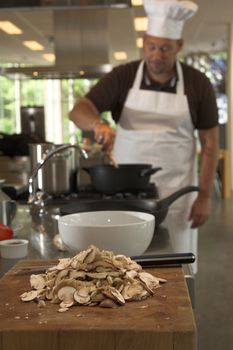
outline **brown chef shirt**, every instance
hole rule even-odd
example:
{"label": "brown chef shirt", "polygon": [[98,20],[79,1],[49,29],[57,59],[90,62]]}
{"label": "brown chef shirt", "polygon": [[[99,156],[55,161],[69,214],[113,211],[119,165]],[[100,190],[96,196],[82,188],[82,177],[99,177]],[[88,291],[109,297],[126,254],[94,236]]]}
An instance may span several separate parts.
{"label": "brown chef shirt", "polygon": [[[105,75],[90,91],[86,96],[88,98],[92,101],[100,113],[107,111],[110,111],[115,122],[118,122],[129,90],[132,87],[140,61],[134,61],[114,68],[111,72]],[[183,64],[182,65],[184,80],[184,89],[187,96],[190,112],[194,127],[198,129],[207,129],[218,125],[218,112],[214,90],[208,78],[201,72],[187,65]],[[163,86],[160,85],[155,82],[150,82],[144,72],[144,76],[140,88],[150,90],[174,93],[176,92],[176,80],[174,84],[174,79]]]}

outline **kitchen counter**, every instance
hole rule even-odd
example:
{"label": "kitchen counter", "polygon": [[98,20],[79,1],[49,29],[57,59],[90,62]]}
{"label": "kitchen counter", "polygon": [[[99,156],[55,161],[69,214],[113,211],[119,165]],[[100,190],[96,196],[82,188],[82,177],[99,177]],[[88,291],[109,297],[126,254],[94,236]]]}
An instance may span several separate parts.
{"label": "kitchen counter", "polygon": [[[58,232],[57,221],[59,217],[59,210],[57,205],[49,206],[38,211],[31,215],[28,205],[18,204],[17,213],[12,226],[16,228],[15,237],[20,238],[29,239],[29,248],[27,257],[24,259],[57,259],[71,256],[70,252],[64,249],[61,250],[56,243],[55,238],[58,238]],[[157,233],[155,234],[150,246],[145,254],[164,253],[172,253],[172,247],[171,249],[169,234],[167,230],[161,227]],[[0,277],[11,268],[19,259],[0,259]]]}
{"label": "kitchen counter", "polygon": [[[12,224],[12,227],[15,228],[15,232],[14,237],[16,238],[29,239],[29,244],[28,255],[23,259],[57,259],[66,257],[71,255],[67,250],[62,251],[57,248],[54,243],[54,236],[58,234],[57,223],[57,213],[58,213],[56,208],[49,208],[45,209],[45,213],[41,213],[32,217],[30,210],[28,205],[18,203],[17,208],[17,214]],[[11,268],[20,259],[0,259],[0,277]]]}

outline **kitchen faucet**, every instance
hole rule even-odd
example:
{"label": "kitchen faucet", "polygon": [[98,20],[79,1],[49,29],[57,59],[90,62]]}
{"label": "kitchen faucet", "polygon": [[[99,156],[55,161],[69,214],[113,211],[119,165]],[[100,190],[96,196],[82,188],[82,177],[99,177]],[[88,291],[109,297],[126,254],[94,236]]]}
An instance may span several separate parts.
{"label": "kitchen faucet", "polygon": [[[43,167],[46,162],[55,154],[66,149],[71,148],[77,148],[85,160],[86,159],[88,158],[87,152],[83,149],[77,144],[65,144],[67,145],[62,145],[53,150],[48,153],[43,155],[43,159],[39,162],[33,170],[31,175],[29,179],[29,194],[28,203],[31,204],[35,202],[36,196],[36,189],[35,180],[37,176],[39,169]],[[43,203],[43,196],[42,195],[40,199]]]}

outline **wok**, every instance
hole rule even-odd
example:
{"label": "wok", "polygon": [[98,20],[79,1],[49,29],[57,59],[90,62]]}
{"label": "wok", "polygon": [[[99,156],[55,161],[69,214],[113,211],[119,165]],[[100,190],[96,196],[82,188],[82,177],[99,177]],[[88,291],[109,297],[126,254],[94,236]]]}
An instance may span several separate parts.
{"label": "wok", "polygon": [[83,167],[83,170],[87,172],[90,176],[92,185],[94,189],[98,192],[108,194],[113,194],[121,192],[134,192],[145,191],[148,189],[151,175],[162,169],[161,167],[153,167],[149,164],[118,164],[118,167],[114,167],[113,165],[109,164],[104,164],[100,165],[96,165],[91,167]]}
{"label": "wok", "polygon": [[197,186],[188,186],[183,188],[176,191],[167,197],[160,199],[140,199],[136,198],[122,199],[108,199],[88,200],[84,200],[74,203],[66,205],[60,208],[61,215],[65,215],[74,213],[83,212],[105,210],[121,210],[138,211],[152,213],[155,217],[155,221],[156,227],[163,222],[167,215],[170,205],[179,198],[187,193],[200,190]]}

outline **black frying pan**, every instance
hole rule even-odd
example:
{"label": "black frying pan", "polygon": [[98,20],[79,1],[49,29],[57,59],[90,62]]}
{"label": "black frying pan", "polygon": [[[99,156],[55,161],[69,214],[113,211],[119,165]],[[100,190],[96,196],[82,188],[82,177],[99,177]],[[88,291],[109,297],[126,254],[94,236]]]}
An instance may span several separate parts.
{"label": "black frying pan", "polygon": [[134,211],[147,212],[153,214],[155,217],[155,223],[157,227],[160,223],[161,224],[167,215],[170,205],[176,200],[187,193],[199,190],[197,186],[187,186],[175,192],[169,196],[165,198],[161,199],[140,199],[136,198],[122,199],[109,199],[87,200],[78,201],[74,203],[66,205],[60,208],[61,215],[65,215],[74,213],[83,212],[111,210],[121,210]]}
{"label": "black frying pan", "polygon": [[102,165],[97,165],[90,167],[83,167],[82,169],[87,172],[90,176],[91,182],[93,187],[97,192],[107,194],[113,194],[121,192],[134,192],[145,191],[148,189],[150,181],[150,176],[163,168],[159,167],[153,167],[149,164],[118,164],[118,167],[108,164],[104,164]]}

